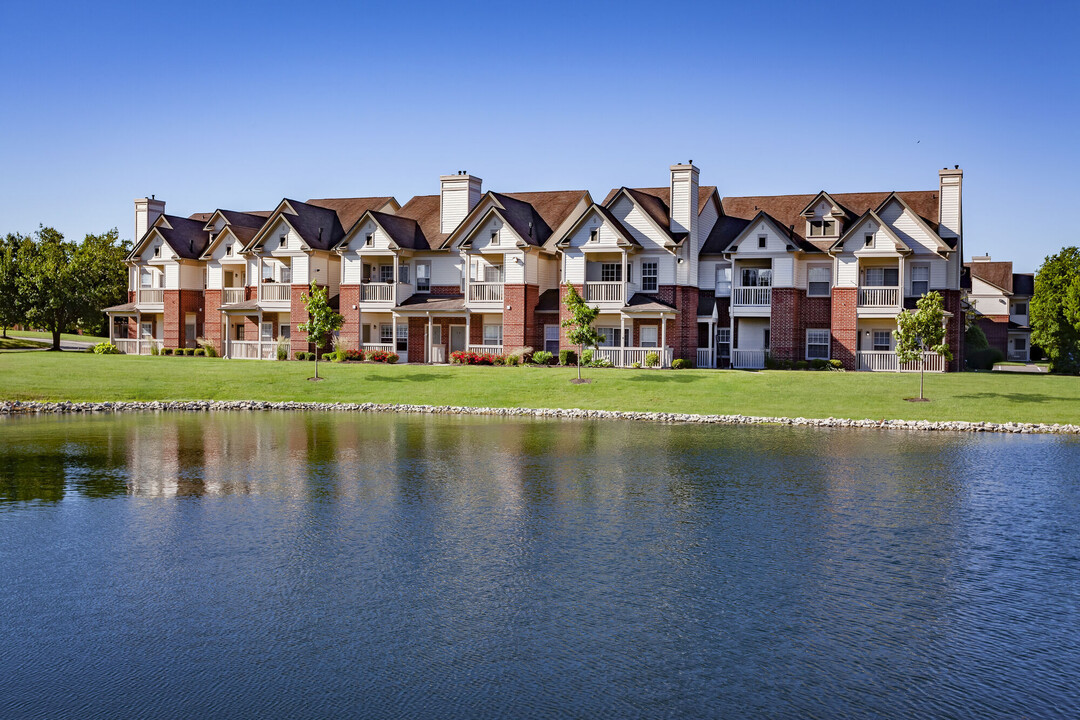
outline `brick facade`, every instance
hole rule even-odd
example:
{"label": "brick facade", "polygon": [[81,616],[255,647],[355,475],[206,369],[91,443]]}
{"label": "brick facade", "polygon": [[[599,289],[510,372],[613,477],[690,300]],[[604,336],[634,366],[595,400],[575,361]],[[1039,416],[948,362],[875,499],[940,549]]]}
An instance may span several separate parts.
{"label": "brick facade", "polygon": [[[562,323],[570,318],[570,314],[566,306],[565,301],[567,293],[567,284],[559,285],[559,314],[558,321],[560,325],[560,348],[572,348],[573,346],[570,342],[567,336],[567,328],[562,327]],[[580,295],[584,292],[584,288],[583,284],[577,284],[573,286]]]}
{"label": "brick facade", "polygon": [[857,306],[858,288],[843,288],[833,287],[831,298],[831,319],[832,329],[831,358],[841,360],[845,369],[850,370],[856,370],[858,340],[857,331]]}
{"label": "brick facade", "polygon": [[1008,331],[1009,315],[995,315],[993,316],[980,316],[977,320],[977,324],[983,331],[986,336],[989,346],[998,349],[1007,356],[1008,346]]}
{"label": "brick facade", "polygon": [[959,290],[942,290],[945,311],[954,315],[947,320],[946,331],[946,341],[953,355],[953,360],[948,363],[948,372],[955,372],[963,369],[964,345],[964,318],[961,300],[961,294]]}
{"label": "brick facade", "polygon": [[447,296],[461,295],[462,293],[461,288],[457,285],[430,285],[430,295]]}
{"label": "brick facade", "polygon": [[360,348],[361,332],[360,285],[340,285],[339,290],[339,313],[343,316],[344,320],[339,336],[345,348],[350,349],[356,349]]}
{"label": "brick facade", "polygon": [[684,286],[660,285],[656,297],[660,301],[674,306],[678,313],[675,319],[668,322],[666,343],[673,349],[673,358],[683,358],[695,362],[698,336],[697,331],[697,308],[700,290],[696,287]]}
{"label": "brick facade", "polygon": [[797,288],[774,288],[771,297],[770,336],[770,356],[775,359],[795,362],[806,359],[806,334],[808,329],[831,329],[832,301],[831,297],[807,297],[805,290]]}
{"label": "brick facade", "polygon": [[187,343],[185,327],[187,314],[192,313],[196,314],[196,337],[200,337],[203,332],[204,307],[203,302],[203,290],[164,290],[163,295],[164,304],[163,319],[164,324],[163,335],[164,348],[195,347],[195,342]]}
{"label": "brick facade", "polygon": [[291,288],[290,317],[290,356],[295,357],[296,352],[308,352],[316,350],[308,341],[307,333],[299,329],[299,324],[307,322],[307,315],[302,296],[308,292],[309,288],[304,285],[293,284]]}
{"label": "brick facade", "polygon": [[539,300],[539,288],[535,285],[516,285],[506,284],[504,289],[503,332],[503,346],[505,353],[532,344],[536,336],[537,320],[535,310]]}

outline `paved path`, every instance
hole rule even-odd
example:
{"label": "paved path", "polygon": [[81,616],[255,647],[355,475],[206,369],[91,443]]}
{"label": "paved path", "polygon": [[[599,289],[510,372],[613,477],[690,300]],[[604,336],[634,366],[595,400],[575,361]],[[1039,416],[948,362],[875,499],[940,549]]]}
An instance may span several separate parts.
{"label": "paved path", "polygon": [[1028,363],[1024,365],[995,365],[993,370],[997,372],[1026,373],[1031,373],[1040,374],[1048,372],[1048,367],[1037,365],[1033,363]]}

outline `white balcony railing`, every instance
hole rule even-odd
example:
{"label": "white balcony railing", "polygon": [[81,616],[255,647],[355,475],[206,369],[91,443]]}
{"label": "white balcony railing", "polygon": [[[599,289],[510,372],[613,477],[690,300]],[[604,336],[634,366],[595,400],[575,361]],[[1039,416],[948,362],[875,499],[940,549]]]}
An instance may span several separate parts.
{"label": "white balcony railing", "polygon": [[898,308],[900,301],[900,293],[898,287],[860,287],[858,295],[858,306],[872,308]]}
{"label": "white balcony railing", "polygon": [[766,366],[767,353],[768,351],[764,349],[733,349],[731,352],[731,367],[738,369],[762,369]]}
{"label": "white balcony railing", "polygon": [[696,368],[715,368],[715,351],[711,348],[698,348],[696,355]]}
{"label": "white balcony railing", "polygon": [[431,348],[431,352],[429,362],[436,364],[444,364],[447,362],[446,353],[446,345],[433,345]]}
{"label": "white balcony railing", "polygon": [[264,283],[259,286],[259,301],[287,301],[291,300],[291,285],[282,283]]}
{"label": "white balcony railing", "polygon": [[620,281],[606,281],[602,282],[586,282],[584,285],[584,299],[588,302],[624,302],[625,293],[624,290],[625,284]]}
{"label": "white balcony railing", "polygon": [[123,338],[116,338],[113,342],[119,351],[125,354],[139,354],[138,343],[137,339]]}
{"label": "white balcony railing", "polygon": [[484,354],[502,355],[503,351],[503,345],[473,345],[471,344],[467,346],[469,352]]}
{"label": "white balcony railing", "polygon": [[148,338],[143,338],[139,343],[139,354],[145,355],[149,355],[153,354],[152,348],[156,347],[159,354],[164,347],[163,340]]}
{"label": "white balcony railing", "polygon": [[771,305],[771,287],[738,287],[733,289],[733,304],[737,306],[768,307]]}
{"label": "white balcony railing", "polygon": [[361,284],[361,301],[368,302],[394,302],[394,286],[392,283],[370,282]]}
{"label": "white balcony railing", "polygon": [[607,360],[615,367],[632,367],[636,362],[643,368],[648,367],[647,360],[650,353],[656,353],[659,367],[669,367],[671,363],[673,354],[672,348],[646,347],[601,347],[594,350],[594,358]]}
{"label": "white balcony railing", "polygon": [[241,287],[228,287],[222,289],[222,305],[227,305],[236,304],[244,301],[245,297],[245,288]]}
{"label": "white balcony railing", "polygon": [[164,289],[140,289],[138,292],[138,303],[143,304],[162,304]]}
{"label": "white balcony railing", "polygon": [[503,283],[499,282],[473,282],[469,284],[469,302],[502,302],[503,298]]}
{"label": "white balcony railing", "polygon": [[365,352],[376,351],[383,351],[391,353],[396,353],[396,346],[392,343],[363,343],[362,348]]}
{"label": "white balcony railing", "polygon": [[[899,363],[895,351],[857,351],[857,366],[859,370],[872,371],[899,372],[919,372],[919,362]],[[944,372],[946,368],[945,359],[936,353],[927,352],[923,355],[926,372]]]}

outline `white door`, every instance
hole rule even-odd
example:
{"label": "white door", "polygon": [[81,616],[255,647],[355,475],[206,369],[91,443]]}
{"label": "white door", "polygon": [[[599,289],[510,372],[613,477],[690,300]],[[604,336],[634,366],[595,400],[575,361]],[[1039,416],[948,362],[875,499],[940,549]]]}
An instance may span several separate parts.
{"label": "white door", "polygon": [[450,352],[457,352],[466,350],[466,326],[462,325],[450,325]]}

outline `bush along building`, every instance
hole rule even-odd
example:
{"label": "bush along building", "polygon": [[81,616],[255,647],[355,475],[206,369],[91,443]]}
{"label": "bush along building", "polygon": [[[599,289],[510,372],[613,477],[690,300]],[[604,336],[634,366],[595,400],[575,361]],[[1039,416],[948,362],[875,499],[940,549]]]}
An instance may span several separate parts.
{"label": "bush along building", "polygon": [[[665,187],[613,187],[599,203],[585,190],[502,193],[484,189],[482,179],[465,171],[439,178],[438,194],[415,197],[400,205],[394,197],[281,200],[272,211],[240,212],[220,210],[183,217],[165,214],[165,203],[152,197],[135,200],[137,241],[129,257],[129,302],[109,309],[111,334],[122,351],[146,354],[154,349],[192,347],[200,337],[228,358],[273,358],[314,350],[298,327],[306,318],[300,297],[312,281],[325,288],[345,319],[339,342],[346,347],[395,351],[403,362],[445,362],[456,350],[506,354],[525,346],[553,351],[570,346],[563,330],[565,287],[572,285],[601,312],[595,324],[605,338],[594,354],[620,367],[641,364],[654,352],[665,366],[680,357],[702,367],[756,368],[833,359],[850,370],[899,370],[891,332],[898,313],[912,309],[918,296],[933,290],[944,296],[949,343],[958,359],[963,357],[961,169],[941,169],[936,190],[722,198],[715,186],[700,185],[698,168],[691,163],[671,165]],[[956,370],[960,360],[946,361],[928,356],[928,370]]]}

